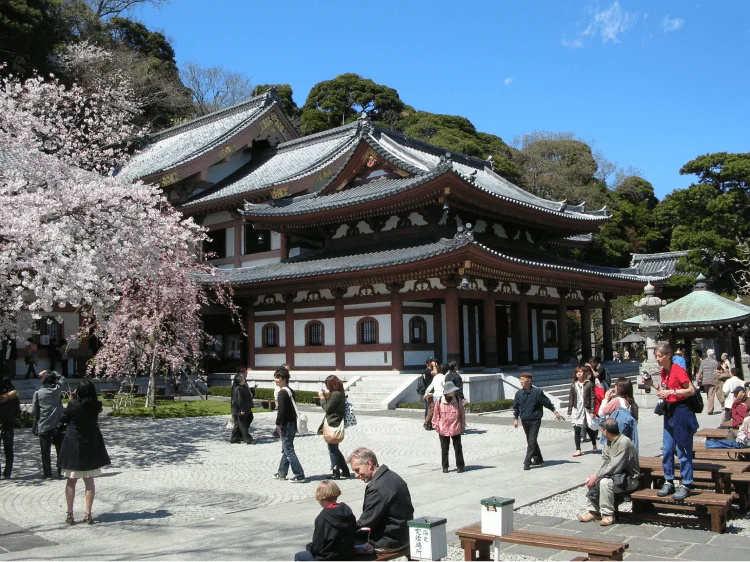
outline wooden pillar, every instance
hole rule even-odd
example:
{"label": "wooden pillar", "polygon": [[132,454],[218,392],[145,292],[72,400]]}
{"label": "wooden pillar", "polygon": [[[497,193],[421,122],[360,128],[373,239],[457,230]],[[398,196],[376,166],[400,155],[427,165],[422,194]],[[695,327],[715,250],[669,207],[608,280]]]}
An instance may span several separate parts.
{"label": "wooden pillar", "polygon": [[528,307],[527,294],[531,290],[531,285],[522,283],[517,284],[520,296],[517,309],[517,322],[519,334],[518,356],[517,363],[522,366],[529,365],[531,362],[529,324],[529,311]]}
{"label": "wooden pillar", "polygon": [[242,245],[243,235],[244,222],[241,218],[235,221],[234,234],[234,268],[241,268]]}
{"label": "wooden pillar", "polygon": [[403,323],[403,317],[402,296],[399,292],[403,287],[403,283],[394,282],[388,285],[387,287],[391,294],[391,307],[390,311],[391,323],[392,368],[395,372],[404,370],[404,346]]}
{"label": "wooden pillar", "polygon": [[346,288],[338,287],[331,290],[334,297],[335,309],[334,313],[335,319],[334,335],[335,339],[335,367],[337,371],[342,371],[345,367],[345,339],[344,306],[343,297],[346,292]]}
{"label": "wooden pillar", "polygon": [[478,363],[479,359],[476,352],[476,335],[478,328],[476,320],[476,304],[472,303],[468,303],[466,306],[467,318],[467,326],[465,327],[467,338],[464,340],[468,342],[469,350],[468,348],[469,364],[474,365]]}
{"label": "wooden pillar", "polygon": [[582,348],[582,361],[586,362],[592,356],[591,345],[591,317],[590,300],[593,295],[592,291],[582,291],[582,295],[584,300],[581,316]]}
{"label": "wooden pillar", "polygon": [[734,365],[738,372],[738,376],[744,380],[744,375],[742,361],[742,350],[740,344],[738,331],[734,328],[730,332],[732,355],[734,359]]}
{"label": "wooden pillar", "polygon": [[692,339],[686,336],[684,340],[685,346],[685,357],[687,368],[687,372],[690,377],[693,378],[692,373],[693,368],[692,353]]}
{"label": "wooden pillar", "polygon": [[254,299],[250,298],[246,300],[245,317],[245,329],[247,334],[246,357],[246,363],[249,368],[255,369],[255,333],[254,310],[253,305]]}
{"label": "wooden pillar", "polygon": [[669,332],[668,341],[673,353],[675,353],[677,348],[676,330],[674,329],[670,329]]}
{"label": "wooden pillar", "polygon": [[489,367],[497,367],[498,363],[497,340],[496,291],[498,285],[497,281],[489,280],[484,282],[488,290],[488,295],[485,301],[483,313],[484,335],[484,366]]}
{"label": "wooden pillar", "polygon": [[446,287],[445,293],[446,315],[446,324],[445,328],[447,337],[447,362],[456,361],[460,366],[461,360],[459,336],[460,338],[459,297],[455,282],[451,286],[443,282]]}
{"label": "wooden pillar", "polygon": [[567,313],[567,298],[570,292],[568,289],[558,288],[559,300],[557,319],[558,329],[558,363],[561,365],[566,365],[570,363],[569,350],[568,322]]}
{"label": "wooden pillar", "polygon": [[288,258],[289,251],[288,248],[288,238],[286,234],[280,231],[280,256],[282,260]]}
{"label": "wooden pillar", "polygon": [[605,294],[605,305],[602,311],[603,335],[603,341],[604,345],[603,356],[603,361],[612,361],[613,357],[613,345],[612,322],[612,301],[613,295],[609,294]]}
{"label": "wooden pillar", "polygon": [[439,363],[443,363],[442,356],[443,358],[442,339],[443,328],[442,317],[442,302],[438,301],[433,301],[433,322],[434,330],[433,328],[434,338],[434,358]]}
{"label": "wooden pillar", "polygon": [[290,371],[294,366],[294,349],[295,345],[294,338],[294,307],[293,300],[296,296],[296,293],[287,293],[284,295],[285,305],[285,316],[286,362],[289,366]]}

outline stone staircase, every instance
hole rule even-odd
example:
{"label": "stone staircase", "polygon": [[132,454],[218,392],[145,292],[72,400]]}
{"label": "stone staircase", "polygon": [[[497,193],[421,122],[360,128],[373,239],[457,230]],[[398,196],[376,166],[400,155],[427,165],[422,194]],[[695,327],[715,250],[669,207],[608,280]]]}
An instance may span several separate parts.
{"label": "stone staircase", "polygon": [[39,389],[41,385],[40,379],[36,378],[30,379],[23,379],[20,378],[11,380],[18,394],[20,402],[23,403],[31,403],[34,395],[35,391]]}
{"label": "stone staircase", "polygon": [[347,397],[356,410],[383,410],[387,409],[385,402],[390,395],[408,381],[415,379],[419,373],[403,373],[401,374],[378,374],[366,375],[359,379],[348,387],[346,391]]}
{"label": "stone staircase", "polygon": [[[555,377],[542,378],[539,381],[535,372],[534,375],[534,385],[538,386],[550,395],[555,397],[560,400],[560,410],[567,410],[570,387],[572,380],[573,369],[571,368],[563,377],[561,372]],[[613,382],[618,378],[622,376],[630,379],[637,390],[638,380],[638,363],[631,363],[609,364],[605,364],[609,371],[610,377]]]}

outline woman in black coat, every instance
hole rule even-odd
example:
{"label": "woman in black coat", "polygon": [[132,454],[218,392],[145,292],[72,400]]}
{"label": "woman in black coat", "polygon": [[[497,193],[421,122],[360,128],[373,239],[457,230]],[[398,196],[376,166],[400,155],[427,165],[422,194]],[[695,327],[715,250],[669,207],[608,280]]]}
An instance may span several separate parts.
{"label": "woman in black coat", "polygon": [[249,433],[249,426],[253,419],[252,407],[253,405],[253,392],[248,386],[243,374],[237,373],[234,378],[231,403],[231,410],[235,423],[230,439],[230,443],[238,443],[243,441],[247,444],[253,444],[253,438]]}
{"label": "woman in black coat", "polygon": [[[319,395],[321,406],[326,413],[325,419],[329,427],[337,427],[344,422],[346,398],[341,380],[336,375],[330,375],[325,379],[326,392],[320,390]],[[332,474],[330,478],[336,480],[342,477],[346,478],[350,478],[350,472],[345,459],[339,448],[339,444],[330,444],[329,442],[328,447],[332,470]],[[317,433],[322,435],[323,431],[323,424],[321,423]]]}
{"label": "woman in black coat", "polygon": [[90,380],[82,380],[62,415],[61,424],[68,424],[60,450],[59,464],[63,475],[67,478],[66,489],[66,498],[68,511],[66,521],[69,525],[74,523],[73,507],[77,480],[83,478],[85,485],[85,512],[83,522],[93,524],[91,512],[95,494],[94,478],[101,475],[101,467],[111,464],[98,423],[98,417],[102,410],[102,404],[97,398],[95,387]]}

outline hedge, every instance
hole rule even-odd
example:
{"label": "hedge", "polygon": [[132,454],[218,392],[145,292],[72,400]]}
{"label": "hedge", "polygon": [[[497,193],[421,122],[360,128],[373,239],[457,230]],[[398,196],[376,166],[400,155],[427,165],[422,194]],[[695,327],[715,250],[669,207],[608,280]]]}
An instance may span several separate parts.
{"label": "hedge", "polygon": [[[314,404],[314,399],[318,397],[318,392],[298,390],[294,392],[297,403],[308,404]],[[257,400],[274,400],[274,389],[268,388],[256,388],[254,391],[254,398]],[[213,386],[209,388],[209,394],[217,396],[231,397],[232,386]]]}
{"label": "hedge", "polygon": [[[503,410],[507,410],[512,407],[513,401],[508,399],[495,401],[475,403],[468,403],[466,406],[466,411],[470,413],[477,413]],[[408,403],[398,403],[397,408],[414,409],[424,409],[424,402],[410,402]]]}

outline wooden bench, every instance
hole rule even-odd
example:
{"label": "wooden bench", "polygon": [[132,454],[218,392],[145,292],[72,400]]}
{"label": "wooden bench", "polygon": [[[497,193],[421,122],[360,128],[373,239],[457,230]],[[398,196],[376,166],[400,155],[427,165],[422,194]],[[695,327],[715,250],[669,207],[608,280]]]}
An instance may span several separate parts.
{"label": "wooden bench", "polygon": [[555,535],[518,530],[502,536],[481,533],[481,525],[473,525],[457,530],[456,534],[460,539],[465,561],[484,560],[490,560],[490,548],[496,539],[501,542],[576,552],[587,552],[589,560],[623,560],[623,551],[630,546],[626,543],[609,542],[583,539],[578,536]]}
{"label": "wooden bench", "polygon": [[270,411],[276,410],[277,406],[277,401],[275,400],[260,400],[261,406],[261,407],[265,409],[272,410]]}
{"label": "wooden bench", "polygon": [[746,511],[750,503],[750,472],[742,472],[744,473],[734,474],[731,477],[735,492],[737,495],[739,507],[742,511]]}
{"label": "wooden bench", "polygon": [[[726,439],[729,431],[725,428],[718,428],[714,429],[708,428],[704,428],[695,433],[694,437],[706,438],[717,439]],[[694,448],[695,448],[698,443],[694,443]]]}
{"label": "wooden bench", "polygon": [[405,556],[407,560],[411,560],[410,555],[410,548],[408,545],[405,547],[395,551],[386,551],[388,552],[376,551],[374,554],[366,555],[355,554],[353,561],[385,561],[397,559]]}
{"label": "wooden bench", "polygon": [[694,449],[693,454],[694,459],[698,460],[735,461],[750,461],[750,452],[746,449],[722,449],[718,448],[714,449]]}
{"label": "wooden bench", "polygon": [[[656,489],[643,489],[631,493],[632,513],[619,512],[619,517],[624,518],[663,523],[677,523],[685,525],[698,525],[707,528],[716,533],[725,533],[727,519],[731,505],[732,496],[728,494],[720,494],[713,492],[694,489],[689,497],[682,502],[675,502],[672,496],[658,497]],[[679,515],[686,513],[697,516],[697,518],[687,517]],[[678,515],[666,515],[657,512],[677,513]]]}

